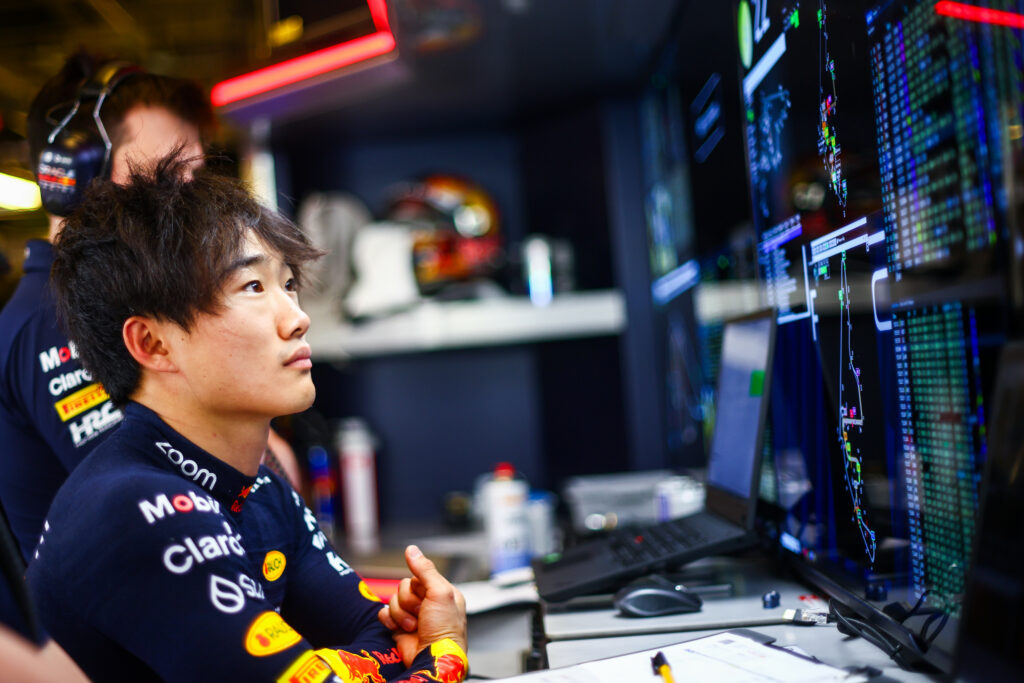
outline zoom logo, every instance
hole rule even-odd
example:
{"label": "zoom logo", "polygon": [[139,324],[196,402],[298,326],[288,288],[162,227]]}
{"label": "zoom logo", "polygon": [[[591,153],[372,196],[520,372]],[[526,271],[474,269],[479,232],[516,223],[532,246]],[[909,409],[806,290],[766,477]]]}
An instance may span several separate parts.
{"label": "zoom logo", "polygon": [[205,488],[212,491],[217,481],[217,475],[204,468],[200,468],[198,464],[193,460],[185,458],[183,454],[166,442],[156,442],[155,444],[160,450],[173,464],[177,466],[185,476],[198,483]]}

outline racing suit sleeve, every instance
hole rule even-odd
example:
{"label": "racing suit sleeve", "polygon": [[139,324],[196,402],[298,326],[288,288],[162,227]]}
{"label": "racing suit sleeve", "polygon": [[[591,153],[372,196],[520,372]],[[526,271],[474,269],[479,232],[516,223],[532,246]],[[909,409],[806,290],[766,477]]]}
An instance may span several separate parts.
{"label": "racing suit sleeve", "polygon": [[[77,587],[68,587],[78,598],[79,610],[108,638],[132,654],[165,680],[341,681],[348,683],[399,681],[422,682],[432,680],[462,681],[466,667],[465,654],[453,642],[454,650],[444,641],[421,651],[408,670],[391,650],[395,645],[388,631],[368,618],[380,604],[361,595],[357,574],[337,570],[340,560],[318,548],[323,567],[307,568],[296,547],[283,546],[284,569],[273,581],[267,581],[278,569],[264,566],[273,553],[255,559],[248,553],[236,528],[220,510],[194,508],[188,513],[145,520],[134,501],[118,506],[116,533],[105,534],[104,545],[97,545],[96,573]],[[317,603],[316,615],[295,609],[292,593],[313,596],[301,605]],[[286,594],[279,613],[266,593],[283,589]],[[299,540],[311,544],[320,534],[307,531]],[[297,518],[302,521],[302,510],[289,501]],[[435,674],[454,670],[453,675],[441,680]],[[312,629],[310,638],[295,626]],[[328,626],[318,626],[318,615]],[[333,635],[330,642],[318,639]]]}
{"label": "racing suit sleeve", "polygon": [[[49,320],[24,328],[13,342],[8,363],[7,385],[17,406],[12,406],[59,460],[67,472],[73,470],[111,428],[121,420],[121,412],[115,408],[102,388],[81,365],[73,346],[57,327],[55,320]],[[41,314],[54,314],[51,309],[43,307]]]}
{"label": "racing suit sleeve", "polygon": [[0,461],[0,495],[24,558],[30,559],[41,532],[45,515],[54,495],[67,476],[96,445],[117,426],[122,417],[121,411],[114,407],[103,389],[81,365],[72,346],[56,326],[54,310],[44,302],[28,323],[15,333],[0,364],[0,442],[4,454]]}
{"label": "racing suit sleeve", "polygon": [[[330,662],[336,659],[330,648],[343,643],[344,650],[335,650],[338,659],[349,660],[355,651],[371,657],[380,663],[382,671],[402,671],[401,658],[389,630],[380,623],[377,615],[383,604],[334,550],[319,527],[315,516],[294,490],[288,490],[295,511],[296,537],[301,540],[295,554],[293,579],[298,589],[289,591],[281,611],[319,650],[319,655]],[[454,641],[446,640],[420,652],[409,670],[413,675],[401,674],[398,680],[422,681],[429,680],[456,683],[464,679],[468,668],[465,654]]]}

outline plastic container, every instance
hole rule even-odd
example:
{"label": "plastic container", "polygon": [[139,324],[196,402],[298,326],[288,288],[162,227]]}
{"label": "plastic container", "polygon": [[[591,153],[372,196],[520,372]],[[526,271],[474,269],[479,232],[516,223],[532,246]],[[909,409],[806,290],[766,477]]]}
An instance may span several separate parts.
{"label": "plastic container", "polygon": [[340,470],[346,546],[358,555],[376,552],[379,548],[379,514],[376,483],[376,469],[373,437],[363,420],[358,418],[349,418],[342,421],[337,434],[337,439],[340,456]]}

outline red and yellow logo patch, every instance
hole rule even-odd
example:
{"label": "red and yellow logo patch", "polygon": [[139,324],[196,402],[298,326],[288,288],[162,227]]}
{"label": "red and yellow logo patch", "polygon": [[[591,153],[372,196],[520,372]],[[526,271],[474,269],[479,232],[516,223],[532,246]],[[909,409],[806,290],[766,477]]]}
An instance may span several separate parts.
{"label": "red and yellow logo patch", "polygon": [[312,651],[307,651],[298,657],[281,676],[277,679],[277,683],[321,683],[333,674],[331,668]]}
{"label": "red and yellow logo patch", "polygon": [[284,554],[276,550],[272,550],[267,553],[264,560],[262,569],[264,577],[269,581],[273,582],[280,578],[285,568],[286,562],[286,558]]}
{"label": "red and yellow logo patch", "polygon": [[94,383],[66,397],[54,405],[61,420],[65,422],[87,410],[107,401],[109,397],[104,388],[98,383]]}
{"label": "red and yellow logo patch", "polygon": [[245,648],[249,654],[259,657],[275,654],[284,650],[301,641],[301,635],[288,625],[277,612],[265,612],[254,620],[245,637]]}
{"label": "red and yellow logo patch", "polygon": [[368,586],[364,580],[360,580],[358,585],[358,589],[361,595],[368,600],[378,602],[382,602],[381,598],[376,595]]}

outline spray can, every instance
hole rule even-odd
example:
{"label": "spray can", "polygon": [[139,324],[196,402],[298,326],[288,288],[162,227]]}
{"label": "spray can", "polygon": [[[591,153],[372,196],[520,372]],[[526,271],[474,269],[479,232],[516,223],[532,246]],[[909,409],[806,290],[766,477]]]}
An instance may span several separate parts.
{"label": "spray can", "polygon": [[481,497],[484,507],[483,513],[490,564],[492,574],[529,565],[530,555],[530,535],[527,514],[528,483],[522,477],[517,477],[515,469],[510,463],[502,462],[497,465],[493,473],[484,483]]}
{"label": "spray can", "polygon": [[338,444],[340,453],[343,508],[346,537],[346,544],[356,554],[372,553],[379,549],[379,528],[374,446],[373,437],[363,420],[358,418],[349,418],[342,421],[338,431]]}

